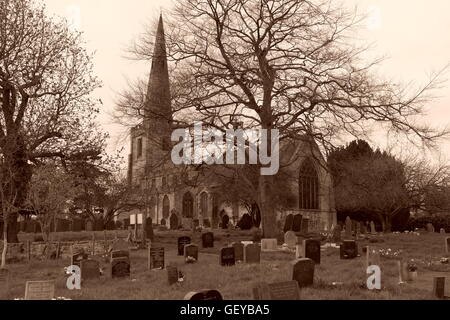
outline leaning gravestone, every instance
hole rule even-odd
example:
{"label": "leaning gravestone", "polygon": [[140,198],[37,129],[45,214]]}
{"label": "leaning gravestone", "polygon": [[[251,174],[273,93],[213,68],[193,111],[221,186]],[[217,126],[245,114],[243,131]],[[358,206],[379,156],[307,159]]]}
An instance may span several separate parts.
{"label": "leaning gravestone", "polygon": [[116,258],[112,259],[111,264],[111,277],[114,278],[119,278],[130,277],[131,273],[131,269],[130,262],[129,258],[123,257],[119,258]]}
{"label": "leaning gravestone", "polygon": [[198,261],[198,246],[197,246],[193,244],[188,244],[184,246],[184,257],[186,262],[189,263],[193,263]]}
{"label": "leaning gravestone", "polygon": [[211,232],[207,232],[202,234],[202,247],[205,248],[214,248],[214,234]]}
{"label": "leaning gravestone", "polygon": [[321,260],[321,250],[320,252],[321,246],[321,241],[312,239],[308,239],[303,241],[303,256],[304,258],[308,258],[312,260],[317,264],[320,264]]}
{"label": "leaning gravestone", "polygon": [[151,247],[150,250],[150,268],[151,270],[156,269],[164,269],[165,265],[165,251],[164,247]]}
{"label": "leaning gravestone", "polygon": [[234,244],[233,242],[231,246],[234,248],[235,256],[235,261],[237,262],[241,261],[240,262],[244,261],[244,244],[243,244],[240,242],[235,242]]}
{"label": "leaning gravestone", "polygon": [[223,300],[223,298],[219,291],[215,290],[202,290],[204,291],[196,292],[191,292],[186,295],[183,300]]}
{"label": "leaning gravestone", "polygon": [[277,239],[261,239],[261,249],[263,252],[266,251],[273,251],[277,249]]}
{"label": "leaning gravestone", "polygon": [[357,244],[355,240],[344,240],[340,247],[340,258],[343,259],[353,259],[357,257],[358,255],[358,249]]}
{"label": "leaning gravestone", "polygon": [[225,247],[227,248],[222,248],[220,252],[220,265],[223,266],[234,266],[235,264],[235,252],[233,247]]}
{"label": "leaning gravestone", "polygon": [[178,238],[178,254],[179,256],[183,256],[184,254],[184,246],[190,244],[191,242],[191,238],[186,236],[183,236]]}
{"label": "leaning gravestone", "polygon": [[286,216],[284,228],[283,229],[285,233],[293,230],[293,224],[294,216],[291,214],[290,214]]}
{"label": "leaning gravestone", "polygon": [[293,281],[278,282],[269,284],[265,283],[261,283],[256,286],[253,290],[254,299],[257,300],[300,300],[300,291],[299,286],[297,281],[291,280]]}
{"label": "leaning gravestone", "polygon": [[100,265],[98,261],[94,260],[82,260],[81,263],[81,279],[84,280],[98,279],[100,276]]}
{"label": "leaning gravestone", "polygon": [[260,263],[261,249],[259,245],[257,244],[247,244],[244,248],[244,259],[245,263]]}
{"label": "leaning gravestone", "polygon": [[295,248],[295,247],[297,243],[297,236],[294,231],[289,231],[285,233],[284,238],[284,242],[288,247],[292,249]]}
{"label": "leaning gravestone", "polygon": [[177,215],[173,213],[170,217],[169,221],[170,223],[170,229],[173,230],[178,230],[179,226],[178,216]]}
{"label": "leaning gravestone", "polygon": [[292,231],[297,232],[301,232],[302,224],[302,215],[298,214],[293,217],[292,230]]}
{"label": "leaning gravestone", "polygon": [[25,300],[50,300],[54,299],[55,291],[55,281],[51,280],[52,281],[27,281],[26,283],[25,296]]}
{"label": "leaning gravestone", "polygon": [[347,216],[345,222],[345,238],[347,239],[351,239],[352,237],[352,222],[349,216]]}
{"label": "leaning gravestone", "polygon": [[298,259],[292,262],[291,261],[292,269],[292,279],[298,282],[300,288],[306,287],[312,285],[314,281],[314,274],[315,264],[313,260],[306,258],[301,258],[303,259]]}

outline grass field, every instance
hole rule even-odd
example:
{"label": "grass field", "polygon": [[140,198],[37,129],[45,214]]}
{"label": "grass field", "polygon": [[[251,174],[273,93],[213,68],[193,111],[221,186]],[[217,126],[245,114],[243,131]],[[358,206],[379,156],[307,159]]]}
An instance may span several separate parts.
{"label": "grass field", "polygon": [[[186,265],[182,257],[177,256],[176,242],[178,236],[193,234],[167,231],[168,232],[156,232],[154,244],[166,247],[166,263],[175,263],[185,275],[185,282],[169,286],[167,282],[167,271],[161,270],[147,271],[147,250],[131,251],[131,278],[122,280],[110,279],[108,272],[108,262],[99,257],[105,273],[100,279],[82,283],[82,290],[71,291],[66,288],[67,276],[63,269],[70,264],[70,260],[48,261],[32,261],[28,263],[12,264],[8,266],[11,274],[7,299],[23,298],[25,290],[25,282],[29,280],[56,280],[56,296],[79,300],[113,300],[117,299],[136,300],[181,300],[188,292],[203,289],[218,289],[226,300],[253,300],[252,289],[255,284],[261,281],[270,282],[291,280],[290,263],[296,257],[294,252],[281,252],[262,253],[260,265],[239,264],[233,267],[220,267],[219,262],[219,249],[232,242],[251,239],[251,233],[233,231],[216,233],[215,249],[202,249],[199,233],[194,236],[193,242],[200,245],[199,263]],[[340,299],[348,300],[385,299],[416,299],[425,300],[432,299],[433,276],[439,275],[450,277],[450,265],[441,263],[440,258],[447,257],[444,244],[445,234],[425,234],[419,236],[412,234],[393,234],[377,236],[359,241],[360,252],[361,256],[353,260],[339,260],[339,249],[327,248],[322,250],[322,263],[315,268],[315,285],[301,290],[301,298],[305,300]],[[381,257],[382,283],[382,291],[369,291],[366,286],[365,256],[360,250],[365,245],[394,252],[402,249],[402,257],[415,260],[418,266],[419,279],[411,283],[398,285],[399,279],[397,261],[393,258]],[[58,235],[62,241],[73,239],[90,239],[91,233],[68,234]],[[447,278],[446,294],[450,295],[450,282]],[[27,236],[21,235],[21,241]],[[112,237],[113,232],[107,236]]]}

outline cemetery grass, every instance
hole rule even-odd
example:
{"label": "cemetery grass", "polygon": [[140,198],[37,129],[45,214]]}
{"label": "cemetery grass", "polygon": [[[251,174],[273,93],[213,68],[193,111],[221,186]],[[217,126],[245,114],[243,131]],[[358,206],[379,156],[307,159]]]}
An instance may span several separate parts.
{"label": "cemetery grass", "polygon": [[[97,257],[100,262],[104,273],[100,279],[82,282],[82,290],[71,291],[66,288],[67,276],[63,269],[71,263],[68,259],[38,261],[34,260],[30,262],[22,261],[7,265],[11,273],[7,299],[23,298],[25,290],[25,281],[56,279],[56,297],[62,297],[78,300],[181,300],[188,292],[204,289],[218,289],[226,300],[253,300],[252,289],[259,281],[272,282],[291,280],[291,270],[290,263],[295,257],[295,252],[262,252],[260,264],[238,264],[232,267],[221,267],[219,263],[219,249],[234,241],[251,240],[251,233],[234,231],[216,233],[215,248],[202,249],[200,235],[196,234],[192,241],[200,246],[199,261],[194,264],[185,264],[182,257],[177,256],[176,244],[178,236],[193,234],[169,231],[156,233],[154,245],[166,247],[165,262],[177,265],[185,276],[184,281],[169,287],[167,281],[167,270],[147,270],[147,250],[131,251],[131,277],[127,279],[110,279],[108,264],[104,257]],[[439,260],[444,256],[444,234],[423,234],[419,236],[412,234],[388,234],[359,241],[359,249],[361,257],[351,260],[340,260],[339,249],[331,248],[323,249],[321,265],[316,265],[314,286],[301,289],[301,300],[430,300],[433,283],[433,275],[450,276],[450,265],[441,264]],[[366,286],[367,278],[365,256],[360,249],[366,245],[395,252],[402,249],[402,256],[409,259],[414,259],[418,266],[419,280],[407,284],[399,285],[397,258],[381,256],[382,284],[382,291],[369,291]],[[90,237],[90,233],[75,234],[68,233],[59,236],[66,241],[71,237],[78,240]],[[447,280],[446,295],[450,295],[449,289],[450,285]],[[110,232],[107,237],[113,237]]]}

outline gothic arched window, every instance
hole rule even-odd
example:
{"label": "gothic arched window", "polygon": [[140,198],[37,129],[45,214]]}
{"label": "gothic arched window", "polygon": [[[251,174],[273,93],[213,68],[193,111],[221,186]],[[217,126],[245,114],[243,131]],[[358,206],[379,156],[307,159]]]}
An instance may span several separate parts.
{"label": "gothic arched window", "polygon": [[317,172],[311,160],[307,158],[300,169],[299,178],[299,208],[302,209],[316,210],[319,209],[319,181]]}

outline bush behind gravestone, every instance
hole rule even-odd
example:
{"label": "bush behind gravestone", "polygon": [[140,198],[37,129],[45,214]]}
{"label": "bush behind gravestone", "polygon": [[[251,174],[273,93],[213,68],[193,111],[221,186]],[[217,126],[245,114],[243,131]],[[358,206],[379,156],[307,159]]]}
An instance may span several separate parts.
{"label": "bush behind gravestone", "polygon": [[410,217],[409,221],[405,227],[405,230],[413,231],[416,229],[426,229],[427,224],[432,223],[437,233],[442,227],[448,233],[450,233],[450,215],[446,214],[441,215],[432,215],[417,217]]}
{"label": "bush behind gravestone", "polygon": [[244,214],[236,226],[242,230],[250,230],[253,228],[254,224],[253,225],[253,220],[249,214]]}

